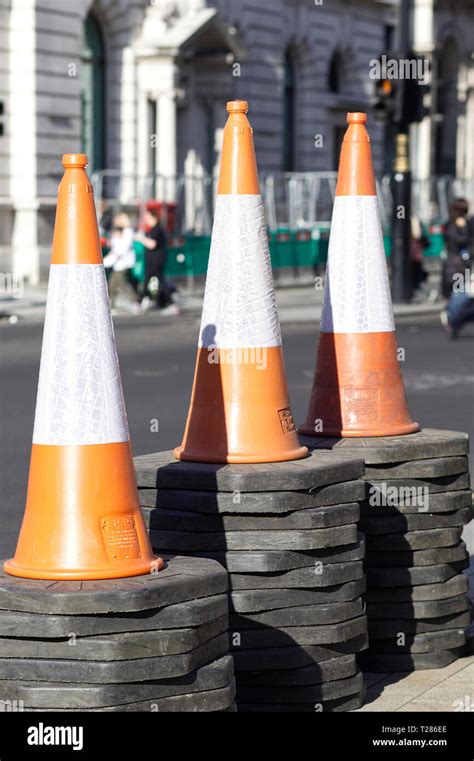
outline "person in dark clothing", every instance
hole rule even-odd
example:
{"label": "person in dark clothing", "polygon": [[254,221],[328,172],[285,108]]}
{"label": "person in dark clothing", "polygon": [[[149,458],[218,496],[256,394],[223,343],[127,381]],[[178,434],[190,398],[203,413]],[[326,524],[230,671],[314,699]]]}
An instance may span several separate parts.
{"label": "person in dark clothing", "polygon": [[441,314],[442,323],[450,332],[452,338],[457,338],[460,330],[464,324],[474,320],[474,292],[472,286],[472,268],[474,249],[474,219],[468,217],[468,202],[462,198],[457,198],[451,205],[449,221],[445,224],[443,229],[447,256],[443,270],[442,291],[444,296],[449,299],[446,311]]}
{"label": "person in dark clothing", "polygon": [[103,199],[99,201],[98,212],[98,217],[99,233],[101,237],[108,237],[112,229],[113,223],[113,212],[111,208],[109,208],[106,201]]}
{"label": "person in dark clothing", "polygon": [[427,279],[428,275],[423,266],[423,258],[425,249],[429,248],[430,243],[423,229],[421,221],[417,215],[413,214],[410,221],[410,253],[411,273],[412,287],[413,291],[417,291]]}
{"label": "person in dark clothing", "polygon": [[[166,234],[160,224],[158,213],[153,209],[145,210],[144,221],[149,230],[146,234],[138,233],[135,239],[145,246],[145,267],[144,288],[141,301],[143,308],[147,307],[154,299],[158,308],[165,314],[179,314],[179,309],[173,302],[170,288],[166,281],[164,273],[166,262]],[[155,284],[152,282],[156,278]]]}

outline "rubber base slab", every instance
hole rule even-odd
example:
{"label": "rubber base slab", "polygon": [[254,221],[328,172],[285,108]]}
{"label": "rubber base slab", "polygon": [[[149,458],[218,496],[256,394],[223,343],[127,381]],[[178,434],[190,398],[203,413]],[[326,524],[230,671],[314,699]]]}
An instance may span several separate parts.
{"label": "rubber base slab", "polygon": [[131,633],[100,635],[81,637],[71,633],[68,639],[59,640],[26,638],[0,638],[0,648],[1,658],[26,658],[46,660],[89,661],[130,661],[151,657],[172,656],[184,653],[190,653],[202,645],[228,630],[228,617],[227,615],[194,628],[155,630]]}
{"label": "rubber base slab", "polygon": [[438,583],[415,586],[408,586],[384,588],[373,588],[371,587],[367,590],[365,598],[368,603],[388,602],[389,601],[393,603],[402,602],[410,602],[439,601],[465,594],[467,596],[469,586],[467,577],[461,574],[458,574],[447,581]]}
{"label": "rubber base slab", "polygon": [[362,598],[351,602],[308,605],[297,607],[289,607],[257,613],[249,613],[242,615],[231,613],[229,617],[229,628],[234,631],[257,628],[263,626],[279,628],[286,627],[314,626],[337,623],[355,618],[363,613],[363,607]]}
{"label": "rubber base slab", "polygon": [[455,613],[445,616],[434,617],[429,619],[399,619],[391,620],[371,619],[368,624],[369,632],[371,639],[379,639],[396,638],[401,633],[405,636],[450,630],[457,628],[466,628],[469,624],[471,620],[471,614],[469,608],[459,613]]}
{"label": "rubber base slab", "polygon": [[305,436],[301,436],[302,443],[310,448],[313,454],[322,450],[330,450],[334,453],[349,455],[353,457],[362,456],[368,465],[393,463],[424,460],[430,458],[462,456],[468,454],[469,438],[467,433],[425,428],[418,432],[407,435],[378,437],[338,438],[310,438]]}
{"label": "rubber base slab", "polygon": [[239,673],[238,678],[239,689],[244,686],[251,687],[297,687],[320,684],[333,681],[345,679],[354,676],[357,670],[355,655],[345,655],[338,658],[331,659],[296,669],[276,670],[250,671]]}
{"label": "rubber base slab", "polygon": [[363,679],[361,672],[353,676],[345,679],[298,687],[273,686],[269,687],[253,685],[249,687],[238,685],[236,698],[238,703],[257,703],[261,702],[266,704],[303,703],[313,700],[314,702],[321,701],[334,700],[354,694],[362,689]]}
{"label": "rubber base slab", "polygon": [[443,563],[448,563],[465,562],[469,557],[465,543],[460,541],[453,545],[448,547],[440,547],[432,549],[416,550],[407,550],[395,551],[387,550],[367,549],[364,562],[366,568],[375,566],[380,567],[398,567],[415,566],[417,567],[437,565]]}
{"label": "rubber base slab", "polygon": [[371,638],[370,647],[371,653],[407,653],[418,654],[460,648],[464,646],[466,642],[466,630],[462,628],[438,631],[411,636],[399,635],[390,639],[379,639]]}
{"label": "rubber base slab", "polygon": [[232,492],[238,491],[245,492],[308,490],[331,484],[358,479],[364,474],[364,463],[361,457],[340,457],[331,453],[319,453],[291,462],[227,465],[177,461],[171,450],[134,458],[135,467],[138,487]]}
{"label": "rubber base slab", "polygon": [[264,627],[258,629],[251,629],[235,631],[230,630],[231,650],[241,651],[251,649],[285,647],[293,647],[297,645],[329,645],[346,642],[360,635],[365,635],[367,631],[367,617],[363,615],[348,621],[328,625],[274,628]]}
{"label": "rubber base slab", "polygon": [[127,632],[147,631],[158,629],[179,629],[199,626],[214,619],[228,615],[228,598],[226,593],[167,606],[157,610],[149,610],[130,613],[98,615],[61,615],[0,610],[0,637],[17,637],[19,632],[28,632],[29,637],[36,637],[45,639],[68,638],[72,631],[76,637]]}
{"label": "rubber base slab", "polygon": [[176,556],[168,561],[165,569],[159,572],[133,578],[101,581],[64,582],[36,581],[16,578],[0,571],[0,609],[50,614],[83,615],[142,611],[227,592],[228,584],[226,572],[217,562],[207,558],[183,557]]}
{"label": "rubber base slab", "polygon": [[[173,712],[226,712],[233,708],[236,692],[235,679],[230,684],[222,688],[196,694],[174,696],[163,698],[157,698],[150,701],[136,702],[107,707],[88,709],[82,707],[78,709],[48,709],[48,712],[68,712],[73,713],[77,711],[84,712],[158,712],[162,713]],[[38,711],[43,712],[44,708],[28,708],[27,711],[32,712]]]}
{"label": "rubber base slab", "polygon": [[240,613],[247,613],[265,611],[276,609],[337,602],[343,602],[355,600],[363,594],[366,588],[365,578],[335,586],[308,590],[290,589],[260,590],[256,589],[247,591],[243,590],[232,592],[230,598],[230,607],[233,612]]}
{"label": "rubber base slab", "polygon": [[160,546],[165,553],[174,550],[182,552],[206,551],[253,550],[308,550],[349,545],[357,541],[357,528],[356,524],[316,530],[307,529],[303,530],[231,531],[219,533],[199,533],[172,531],[158,531],[150,530],[150,540],[153,547]]}
{"label": "rubber base slab", "polygon": [[276,514],[325,506],[362,501],[366,495],[366,486],[362,480],[352,480],[313,488],[303,491],[224,492],[175,489],[139,489],[140,504],[144,509],[145,518],[150,517],[151,509],[155,508],[215,515],[220,514]]}
{"label": "rubber base slab", "polygon": [[186,699],[190,695],[223,688],[230,684],[233,678],[233,660],[231,655],[225,655],[187,675],[170,680],[148,681],[140,683],[122,684],[66,684],[55,682],[24,682],[16,680],[0,680],[0,700],[21,700],[26,708],[40,708],[47,710],[100,708],[149,701],[182,695]]}
{"label": "rubber base slab", "polygon": [[434,669],[443,668],[457,660],[461,656],[462,652],[461,648],[456,649],[419,654],[381,654],[368,651],[358,656],[358,661],[361,668],[365,671],[375,673],[388,673],[429,669]]}
{"label": "rubber base slab", "polygon": [[403,568],[395,567],[384,568],[368,567],[366,569],[367,584],[371,588],[378,588],[406,586],[416,586],[444,582],[462,572],[469,564],[468,557],[462,562],[428,566],[416,566]]}
{"label": "rubber base slab", "polygon": [[134,682],[179,677],[190,673],[228,653],[228,634],[222,634],[188,653],[176,655],[146,658],[122,661],[80,661],[53,659],[44,660],[36,659],[0,658],[0,679],[9,679],[17,681],[51,681],[52,674],[56,682],[77,683],[91,683],[100,684]]}
{"label": "rubber base slab", "polygon": [[298,669],[316,663],[324,662],[331,659],[336,659],[346,654],[352,655],[368,648],[368,635],[364,633],[344,642],[316,646],[295,646],[252,649],[244,650],[236,648],[233,652],[235,671],[239,673],[257,670],[261,672],[265,670],[276,671]]}

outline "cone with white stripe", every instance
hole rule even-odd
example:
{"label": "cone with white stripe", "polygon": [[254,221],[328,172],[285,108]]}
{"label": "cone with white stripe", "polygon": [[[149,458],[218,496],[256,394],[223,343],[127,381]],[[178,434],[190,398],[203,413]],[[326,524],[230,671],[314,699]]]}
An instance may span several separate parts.
{"label": "cone with white stripe", "polygon": [[163,562],[153,557],[137,494],[128,427],[91,186],[85,171],[87,157],[81,154],[68,154],[63,157],[65,172],[59,188],[30,467],[26,509],[14,558],[5,563],[4,570],[11,575],[35,579],[87,580],[134,576],[161,569]]}
{"label": "cone with white stripe", "polygon": [[418,424],[412,421],[407,407],[404,388],[398,361],[395,329],[369,138],[365,125],[367,118],[364,113],[348,113],[348,126],[342,146],[331,229],[326,280],[315,375],[306,421],[299,433],[312,436],[349,437],[384,436],[408,434],[419,430]]}
{"label": "cone with white stripe", "polygon": [[299,443],[289,403],[283,358],[280,328],[276,307],[263,205],[259,187],[252,129],[247,118],[248,104],[242,100],[226,104],[229,116],[224,132],[222,157],[215,214],[192,397],[182,446],[175,450],[176,457],[184,460],[221,463],[250,463],[284,461],[304,457],[308,450]]}

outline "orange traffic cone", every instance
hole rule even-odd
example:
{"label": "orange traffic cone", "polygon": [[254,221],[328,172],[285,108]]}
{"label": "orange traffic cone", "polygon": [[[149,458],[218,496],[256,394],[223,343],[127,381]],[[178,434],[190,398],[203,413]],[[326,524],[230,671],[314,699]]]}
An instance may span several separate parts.
{"label": "orange traffic cone", "polygon": [[4,571],[15,576],[36,579],[88,580],[134,576],[161,569],[163,561],[154,558],[139,506],[124,402],[92,191],[85,169],[87,158],[82,153],[63,156],[65,171],[59,190],[34,428],[26,509],[14,558],[5,563]]}
{"label": "orange traffic cone", "polygon": [[348,113],[347,120],[349,125],[342,145],[336,194],[332,219],[326,281],[315,375],[306,421],[299,432],[309,436],[344,437],[382,436],[408,434],[419,430],[418,424],[412,421],[407,407],[404,388],[397,357],[396,337],[370,146],[370,141],[365,125],[367,118],[364,113]]}
{"label": "orange traffic cone", "polygon": [[253,132],[246,116],[248,105],[244,100],[227,103],[229,116],[224,132],[222,158],[194,382],[189,412],[182,446],[174,451],[178,459],[203,462],[242,463],[274,462],[297,459],[305,456],[308,450],[299,443],[289,403],[281,342],[281,336],[273,285],[263,205],[260,193],[253,141]]}

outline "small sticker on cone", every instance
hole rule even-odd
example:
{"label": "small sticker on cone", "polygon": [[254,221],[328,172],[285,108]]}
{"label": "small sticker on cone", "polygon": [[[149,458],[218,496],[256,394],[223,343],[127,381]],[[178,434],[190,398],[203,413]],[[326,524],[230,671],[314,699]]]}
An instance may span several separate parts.
{"label": "small sticker on cone", "polygon": [[278,413],[279,417],[281,426],[284,434],[293,433],[296,429],[295,423],[292,414],[290,407],[279,410]]}
{"label": "small sticker on cone", "polygon": [[378,389],[346,389],[345,394],[346,408],[349,420],[357,419],[355,420],[367,419],[371,420],[378,417]]}
{"label": "small sticker on cone", "polygon": [[121,515],[101,518],[101,527],[105,545],[109,560],[138,559],[141,555],[134,517],[133,515]]}

